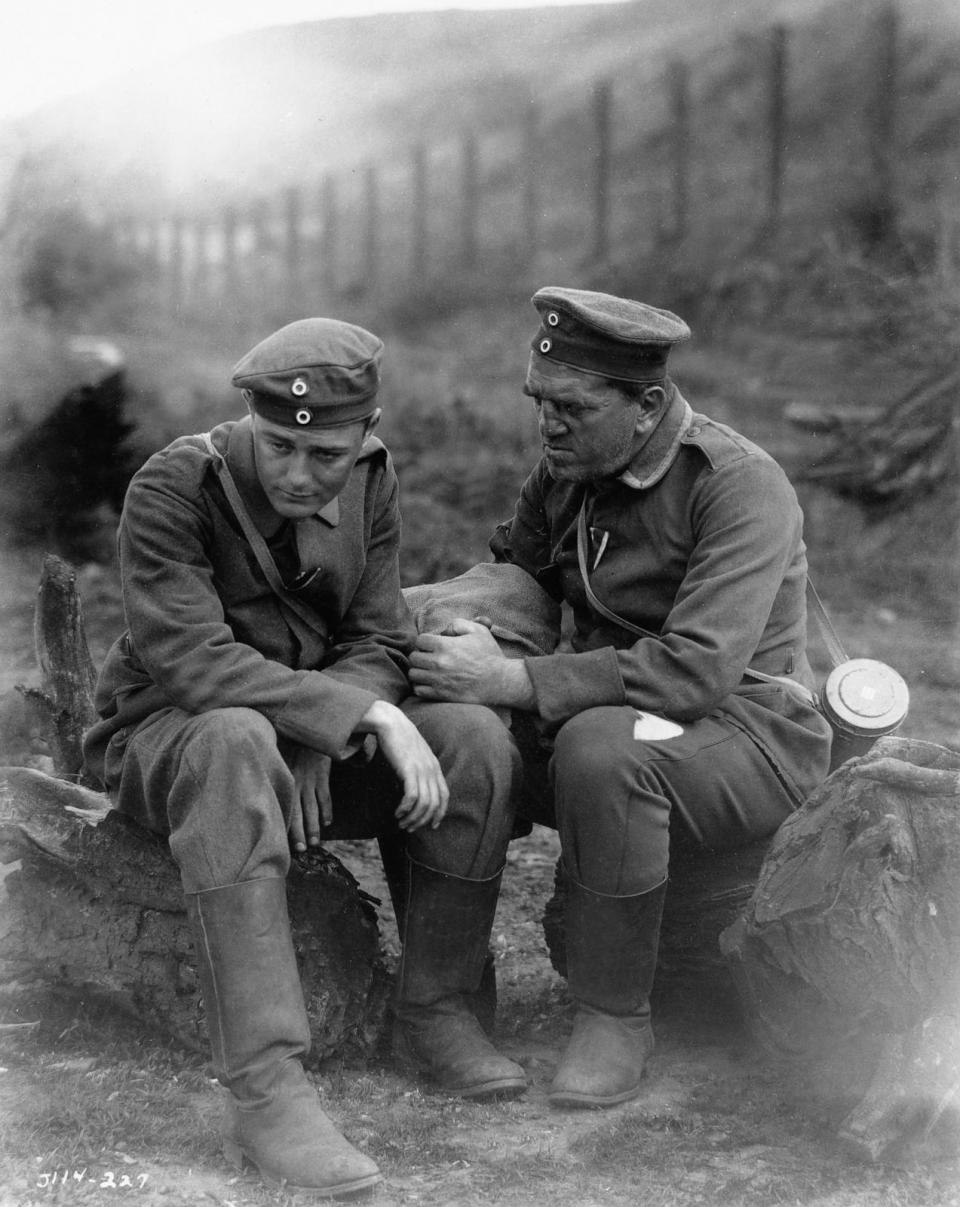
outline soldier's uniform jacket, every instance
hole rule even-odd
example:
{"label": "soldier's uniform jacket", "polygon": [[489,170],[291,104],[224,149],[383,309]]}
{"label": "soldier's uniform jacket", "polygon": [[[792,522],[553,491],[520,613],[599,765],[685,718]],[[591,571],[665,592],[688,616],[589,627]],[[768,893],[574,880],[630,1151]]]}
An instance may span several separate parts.
{"label": "soldier's uniform jacket", "polygon": [[[498,528],[490,544],[496,558],[521,566],[573,610],[572,651],[526,659],[540,717],[555,725],[592,706],[623,704],[689,723],[719,710],[759,742],[796,798],[801,799],[825,773],[830,728],[800,691],[743,677],[747,667],[814,686],[806,654],[806,560],[800,507],[785,473],[769,455],[728,427],[694,412],[675,388],[668,410],[626,475],[599,485],[554,481],[541,459],[524,485],[513,518]],[[577,516],[586,494],[589,537],[587,559],[592,591],[608,609],[657,636],[639,637],[596,614],[588,603],[577,558]]]}
{"label": "soldier's uniform jacket", "polygon": [[[320,569],[295,595],[320,619],[320,634],[282,603],[270,586],[224,494],[216,472],[216,456],[204,437],[184,436],[150,458],[129,485],[118,537],[127,630],[109,651],[97,683],[96,706],[101,719],[86,736],[87,768],[102,778],[105,747],[116,733],[122,738],[155,711],[173,705],[192,713],[233,706],[253,708],[268,718],[280,735],[337,758],[350,752],[350,734],[376,698],[398,702],[410,693],[406,673],[415,631],[399,588],[398,555],[400,528],[397,479],[387,450],[377,438],[367,439],[344,491],[314,517],[294,523],[282,519],[269,505],[256,476],[250,418],[217,426],[209,437],[227,463],[251,518],[270,546],[286,580]],[[309,551],[310,565],[302,566],[296,548]]]}

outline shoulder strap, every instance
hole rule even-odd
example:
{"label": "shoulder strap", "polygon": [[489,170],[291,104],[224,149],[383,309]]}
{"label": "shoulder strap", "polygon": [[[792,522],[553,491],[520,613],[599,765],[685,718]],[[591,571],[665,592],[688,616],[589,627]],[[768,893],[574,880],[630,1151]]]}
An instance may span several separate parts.
{"label": "shoulder strap", "polygon": [[[615,613],[600,601],[593,591],[589,579],[586,552],[586,494],[579,512],[577,524],[577,549],[579,568],[588,601],[593,609],[606,619],[620,627],[637,635],[659,639],[660,635],[633,623]],[[794,687],[806,696],[812,695],[803,685],[785,676],[775,676],[747,667],[744,675],[760,681],[778,683]],[[824,608],[818,599],[822,611]],[[824,619],[827,614],[823,611]]]}
{"label": "shoulder strap", "polygon": [[209,433],[202,433],[201,438],[213,458],[214,467],[226,497],[257,560],[266,577],[269,586],[287,607],[307,626],[326,640],[329,635],[328,628],[314,611],[306,606],[286,589],[266,542],[247,512],[234,479],[224,458],[214,444]]}
{"label": "shoulder strap", "polygon": [[837,667],[848,660],[848,656],[825,609],[821,599],[812,582],[808,576],[806,583],[806,590],[809,609],[814,616],[818,623],[833,666]]}
{"label": "shoulder strap", "polygon": [[633,623],[615,613],[600,601],[593,591],[589,579],[586,552],[587,541],[586,536],[586,494],[579,512],[577,524],[577,550],[579,567],[588,601],[593,609],[607,620],[639,636],[650,637],[658,637],[659,635]]}

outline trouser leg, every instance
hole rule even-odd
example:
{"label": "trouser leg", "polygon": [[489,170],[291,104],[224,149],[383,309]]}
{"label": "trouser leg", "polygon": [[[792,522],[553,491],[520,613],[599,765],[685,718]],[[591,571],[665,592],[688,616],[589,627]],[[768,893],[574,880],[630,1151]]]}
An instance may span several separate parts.
{"label": "trouser leg", "polygon": [[600,708],[581,714],[559,730],[549,770],[556,824],[561,839],[565,883],[564,923],[568,985],[577,1007],[572,1036],[551,1088],[551,1103],[564,1106],[606,1106],[635,1096],[653,1043],[648,1001],[656,970],[660,925],[669,863],[671,820],[701,845],[734,847],[772,833],[793,807],[782,786],[756,746],[739,729],[716,719],[677,728],[673,737],[647,740],[632,708]]}
{"label": "trouser leg", "polygon": [[520,758],[507,729],[489,709],[463,705],[424,705],[416,701],[408,710],[439,758],[451,793],[450,812],[435,832],[418,831],[409,837],[405,897],[401,908],[403,949],[396,994],[395,1050],[449,1092],[474,1099],[521,1093],[527,1082],[522,1068],[497,1052],[483,1030],[471,1005],[479,990],[487,959],[503,864],[513,825],[513,807],[521,776]]}
{"label": "trouser leg", "polygon": [[160,714],[129,741],[114,789],[121,806],[143,823],[167,835],[184,884],[216,1076],[230,1094],[223,1119],[223,1152],[233,1163],[253,1162],[267,1180],[307,1189],[322,1197],[349,1197],[381,1180],[375,1163],[348,1144],[324,1113],[301,1065],[311,1040],[287,914],[285,874],[289,861],[286,827],[293,801],[292,779],[277,749],[273,728],[258,714],[241,708],[193,716],[173,709]]}
{"label": "trouser leg", "polygon": [[264,877],[285,877],[291,863],[287,829],[295,802],[293,777],[278,748],[274,729],[260,713],[242,708],[221,709],[195,715],[171,707],[156,714],[133,735],[117,755],[108,749],[108,788],[119,809],[144,826],[168,838],[171,853],[179,866],[184,892],[191,893]]}

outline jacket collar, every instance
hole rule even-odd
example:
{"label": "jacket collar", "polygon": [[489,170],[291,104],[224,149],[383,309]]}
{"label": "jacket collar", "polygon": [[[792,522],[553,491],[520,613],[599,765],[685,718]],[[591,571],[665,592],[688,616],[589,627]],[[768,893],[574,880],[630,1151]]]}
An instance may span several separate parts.
{"label": "jacket collar", "polygon": [[[261,486],[257,475],[253,447],[251,418],[247,416],[234,424],[228,433],[225,459],[249,514],[259,532],[266,538],[274,536],[284,522],[284,518],[272,508]],[[330,527],[337,527],[340,521],[339,497],[337,495],[314,516]],[[361,456],[366,452],[365,444]]]}
{"label": "jacket collar", "polygon": [[619,480],[634,490],[645,489],[655,484],[664,476],[676,458],[681,441],[691,423],[693,411],[678,389],[674,386],[672,396],[655,428],[630,465],[622,473]]}

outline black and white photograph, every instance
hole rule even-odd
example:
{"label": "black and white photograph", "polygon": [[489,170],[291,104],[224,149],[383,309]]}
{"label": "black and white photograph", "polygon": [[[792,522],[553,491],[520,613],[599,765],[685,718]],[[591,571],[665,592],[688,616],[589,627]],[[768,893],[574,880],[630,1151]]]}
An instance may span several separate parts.
{"label": "black and white photograph", "polygon": [[960,1207],[960,4],[944,0],[37,0],[7,6],[0,33],[0,1207],[283,1207],[344,1201],[376,1207]]}

